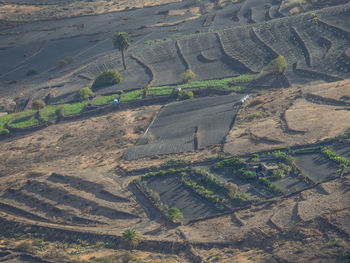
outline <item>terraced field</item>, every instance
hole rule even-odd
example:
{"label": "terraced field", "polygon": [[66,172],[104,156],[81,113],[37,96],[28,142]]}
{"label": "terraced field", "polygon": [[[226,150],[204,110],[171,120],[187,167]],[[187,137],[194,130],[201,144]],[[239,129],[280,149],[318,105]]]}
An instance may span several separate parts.
{"label": "terraced field", "polygon": [[[41,88],[46,88],[47,93],[68,101],[73,99],[69,95],[81,88],[90,85],[92,80],[102,71],[109,68],[116,68],[122,71],[124,83],[99,91],[104,94],[126,89],[144,88],[147,84],[156,85],[176,84],[182,81],[179,75],[189,68],[195,73],[197,80],[226,77],[242,73],[259,72],[278,54],[286,58],[288,66],[286,75],[292,83],[303,83],[316,80],[334,81],[349,77],[347,51],[349,47],[348,26],[349,4],[321,9],[315,12],[305,12],[290,16],[280,13],[280,5],[272,1],[263,1],[247,0],[242,3],[229,5],[213,14],[214,20],[209,26],[200,22],[203,17],[196,17],[194,9],[183,9],[183,4],[175,3],[165,6],[119,12],[114,14],[97,16],[91,18],[81,17],[61,21],[35,22],[15,28],[5,28],[2,32],[2,44],[1,61],[9,61],[9,63],[0,63],[2,87],[2,92],[12,92],[19,89],[30,97]],[[128,69],[123,71],[119,52],[113,50],[110,31],[114,28],[129,31],[134,40],[128,52],[127,61]],[[74,57],[75,61],[63,69],[56,66],[58,61],[68,56]],[[163,16],[170,21],[181,21],[181,16],[187,21],[165,26],[155,26]],[[30,69],[34,69],[40,74],[27,79],[26,74]],[[13,83],[14,78],[24,80],[26,88],[21,84]],[[185,19],[190,14],[195,18],[189,22]],[[197,27],[202,28],[201,33],[193,34]],[[171,9],[179,10],[172,14]],[[86,25],[81,29],[78,25]],[[209,30],[218,32],[205,32]],[[314,15],[317,19],[313,22]]]}
{"label": "terraced field", "polygon": [[151,125],[139,140],[138,145],[129,148],[125,153],[125,158],[130,160],[158,154],[177,153],[195,150],[219,143],[222,141],[234,123],[235,116],[240,106],[235,105],[242,96],[229,95],[223,96],[203,98],[187,101],[173,103],[165,106],[153,121]]}
{"label": "terraced field", "polygon": [[31,211],[26,216],[30,218],[38,219],[45,222],[59,222],[63,224],[76,225],[103,225],[112,222],[120,221],[120,224],[128,224],[140,217],[138,213],[133,214],[122,210],[129,210],[130,202],[127,198],[116,195],[105,189],[103,185],[75,177],[57,174],[53,174],[44,180],[39,174],[34,174],[35,178],[29,180],[16,188],[9,188],[1,195],[1,205],[3,210],[8,210],[11,214],[18,215],[25,214],[25,211]]}
{"label": "terraced field", "polygon": [[[349,199],[350,135],[350,67],[350,2],[343,0],[331,1],[245,0],[232,2],[203,0],[197,4],[174,0],[96,1],[84,2],[65,0],[47,1],[5,0],[0,3],[0,97],[0,108],[11,114],[0,117],[0,262],[143,262],[148,263],[253,262],[346,262],[350,254]],[[119,69],[123,79],[121,83],[96,90],[94,97],[83,100],[76,95],[81,88],[90,87],[95,78],[106,69]],[[132,39],[131,45],[125,53],[127,69],[123,69],[121,53],[113,48],[112,37],[116,30],[128,32]],[[276,56],[283,56],[287,63],[287,69],[269,80],[265,68]],[[39,110],[30,109],[36,99],[44,99],[47,106]],[[133,229],[141,239],[130,243],[124,237]],[[195,73],[194,79],[185,80],[182,75],[189,69]],[[293,87],[273,89],[277,81]]]}

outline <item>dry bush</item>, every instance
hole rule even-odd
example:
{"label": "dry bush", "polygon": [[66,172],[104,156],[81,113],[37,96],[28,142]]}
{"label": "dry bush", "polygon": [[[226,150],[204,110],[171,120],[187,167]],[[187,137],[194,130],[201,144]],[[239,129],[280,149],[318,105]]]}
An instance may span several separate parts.
{"label": "dry bush", "polygon": [[260,97],[256,97],[258,98],[254,98],[250,103],[248,106],[251,107],[261,104],[265,103],[264,102],[264,98]]}

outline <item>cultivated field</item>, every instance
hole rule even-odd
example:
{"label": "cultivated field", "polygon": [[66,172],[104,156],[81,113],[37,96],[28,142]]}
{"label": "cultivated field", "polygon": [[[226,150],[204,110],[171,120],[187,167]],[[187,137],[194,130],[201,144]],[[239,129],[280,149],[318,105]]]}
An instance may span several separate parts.
{"label": "cultivated field", "polygon": [[[328,262],[345,263],[350,259],[350,107],[350,2],[345,0],[329,1],[252,0],[230,1],[182,1],[176,0],[150,1],[3,0],[0,4],[0,262],[90,263],[101,262],[109,263],[132,262],[158,263],[243,262]],[[123,79],[121,83],[92,88],[94,93],[86,94],[97,76],[108,69],[119,70]],[[125,51],[126,69],[123,68],[121,52],[113,47],[112,37],[117,31],[127,32],[132,39],[130,47]],[[286,66],[279,64],[276,71],[269,63],[279,55],[285,58]]]}

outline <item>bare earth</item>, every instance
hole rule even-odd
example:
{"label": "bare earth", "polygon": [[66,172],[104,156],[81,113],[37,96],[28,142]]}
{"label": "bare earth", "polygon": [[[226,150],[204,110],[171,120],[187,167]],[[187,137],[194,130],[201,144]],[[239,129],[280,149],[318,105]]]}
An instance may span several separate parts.
{"label": "bare earth", "polygon": [[[350,118],[349,106],[345,105],[335,106],[326,99],[332,99],[341,103],[345,103],[350,87],[350,81],[346,80],[340,82],[328,84],[318,84],[301,88],[297,87],[281,90],[267,92],[262,95],[257,97],[262,98],[264,102],[255,106],[248,105],[255,99],[251,97],[240,112],[235,125],[226,139],[224,150],[226,153],[238,155],[267,150],[288,146],[303,145],[315,143],[341,135],[349,128]],[[315,94],[322,99],[318,101],[308,100],[308,94]],[[250,116],[258,111],[262,114],[262,118],[256,118],[252,120]]]}
{"label": "bare earth", "polygon": [[75,1],[70,3],[43,5],[27,5],[5,4],[0,5],[0,19],[20,22],[29,21],[64,18],[87,15],[95,15],[125,10],[130,9],[147,7],[177,2],[181,0],[134,0],[132,1],[128,0],[118,1],[98,0],[100,1]]}

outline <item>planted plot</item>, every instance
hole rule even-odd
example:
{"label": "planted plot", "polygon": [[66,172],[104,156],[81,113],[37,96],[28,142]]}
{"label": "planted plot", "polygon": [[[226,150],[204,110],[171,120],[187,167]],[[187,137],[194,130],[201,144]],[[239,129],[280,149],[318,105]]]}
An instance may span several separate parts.
{"label": "planted plot", "polygon": [[73,194],[63,188],[59,187],[48,182],[28,181],[25,186],[21,190],[26,192],[32,195],[38,196],[40,199],[47,200],[46,202],[56,202],[64,206],[69,209],[71,208],[75,210],[81,211],[83,214],[99,216],[106,219],[117,220],[119,219],[124,220],[131,220],[139,217],[137,215],[122,211],[114,205],[109,204],[105,203],[101,204],[96,202],[98,199],[91,200],[87,198],[83,195],[79,195]]}
{"label": "planted plot", "polygon": [[39,120],[36,117],[36,111],[26,111],[16,115],[16,116],[9,124],[10,127],[15,128],[24,128],[38,125],[39,124]]}
{"label": "planted plot", "polygon": [[183,215],[185,220],[189,220],[197,218],[204,217],[215,214],[221,212],[215,206],[215,205],[195,194],[192,190],[188,188],[182,183],[181,179],[181,175],[170,175],[168,176],[152,178],[147,184],[147,187],[154,191],[159,193],[161,202],[169,207],[175,207],[179,209]]}
{"label": "planted plot", "polygon": [[134,181],[162,212],[174,221],[169,213],[172,207],[178,209],[187,221],[188,220],[204,217],[230,210],[235,207],[244,205],[248,203],[248,196],[235,185],[219,179],[213,175],[200,168],[193,169],[188,167],[175,170],[172,168],[168,170],[161,170],[158,172],[152,172],[148,173]]}
{"label": "planted plot", "polygon": [[337,144],[333,144],[332,147],[331,147],[336,154],[345,158],[350,159],[350,145],[348,144],[339,143]]}
{"label": "planted plot", "polygon": [[321,154],[305,154],[296,156],[296,164],[301,171],[309,178],[314,182],[317,183],[333,178],[337,176],[337,165],[329,160]]}
{"label": "planted plot", "polygon": [[295,159],[286,152],[276,151],[260,158],[259,154],[254,154],[247,160],[235,157],[217,162],[212,168],[216,175],[227,181],[231,182],[238,186],[240,190],[246,192],[252,200],[269,198],[276,195],[292,193],[306,188],[309,184],[309,182],[301,176],[295,164]]}
{"label": "planted plot", "polygon": [[82,112],[85,107],[86,107],[89,102],[90,101],[85,101],[83,102],[71,104],[68,104],[64,105],[64,115],[67,116],[78,114]]}
{"label": "planted plot", "polygon": [[198,148],[220,143],[230,129],[239,108],[235,104],[242,96],[227,95],[229,96],[211,97],[172,103],[165,107],[158,115],[148,130],[139,141],[137,145],[130,148],[125,152],[124,156],[128,159],[135,159],[147,156],[158,154],[174,153],[195,150],[195,136],[198,143]]}

